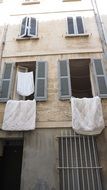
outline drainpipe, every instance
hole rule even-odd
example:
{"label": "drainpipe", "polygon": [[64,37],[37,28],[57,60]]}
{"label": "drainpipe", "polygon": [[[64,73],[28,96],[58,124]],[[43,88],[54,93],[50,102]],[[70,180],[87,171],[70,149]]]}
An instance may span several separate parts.
{"label": "drainpipe", "polygon": [[93,8],[96,21],[98,29],[98,31],[100,36],[101,44],[102,42],[103,56],[104,60],[107,61],[107,46],[105,36],[104,26],[102,21],[98,7],[96,0],[91,0],[91,1]]}
{"label": "drainpipe", "polygon": [[0,71],[1,69],[2,60],[4,48],[5,47],[6,37],[8,26],[9,25],[5,25],[4,28],[2,40],[1,45],[0,58]]}
{"label": "drainpipe", "polygon": [[103,51],[105,54],[107,52],[106,41],[104,32],[104,28],[103,24],[99,11],[98,6],[96,0],[91,0],[92,5],[94,10],[94,13],[97,25],[99,34],[100,36],[101,41],[102,45]]}

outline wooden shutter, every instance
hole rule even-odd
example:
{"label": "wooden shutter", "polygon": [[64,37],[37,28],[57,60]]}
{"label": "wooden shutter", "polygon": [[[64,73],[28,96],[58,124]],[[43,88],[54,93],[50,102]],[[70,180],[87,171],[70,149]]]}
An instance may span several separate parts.
{"label": "wooden shutter", "polygon": [[21,24],[21,28],[20,35],[21,37],[26,36],[27,25],[28,19],[26,16],[25,19],[24,17]]}
{"label": "wooden shutter", "polygon": [[71,96],[71,85],[70,76],[69,61],[65,60],[60,60],[58,63],[58,67],[59,81],[59,95],[60,99],[69,99]]}
{"label": "wooden shutter", "polygon": [[35,99],[40,101],[44,101],[47,100],[47,77],[48,79],[47,74],[47,62],[43,61],[40,61],[36,63],[36,70],[35,85]]}
{"label": "wooden shutter", "polygon": [[79,17],[76,17],[76,21],[77,25],[78,34],[84,33],[84,29],[82,17],[81,16],[77,16]]}
{"label": "wooden shutter", "polygon": [[73,18],[72,17],[68,17],[67,20],[68,32],[68,34],[74,34],[74,25]]}
{"label": "wooden shutter", "polygon": [[6,63],[5,66],[3,75],[1,83],[1,87],[0,98],[1,103],[3,100],[3,102],[7,101],[10,97],[10,93],[11,81],[13,66],[13,64],[11,63]]}
{"label": "wooden shutter", "polygon": [[92,63],[93,63],[93,65],[95,73],[96,85],[97,85],[98,95],[101,97],[107,97],[107,81],[104,69],[102,65],[101,59],[94,59]]}
{"label": "wooden shutter", "polygon": [[36,19],[31,17],[30,19],[29,17],[29,26],[28,35],[31,36],[37,35],[37,23]]}

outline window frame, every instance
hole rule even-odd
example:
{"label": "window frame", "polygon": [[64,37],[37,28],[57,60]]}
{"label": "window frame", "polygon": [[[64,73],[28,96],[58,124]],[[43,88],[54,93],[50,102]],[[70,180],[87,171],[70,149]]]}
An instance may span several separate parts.
{"label": "window frame", "polygon": [[[16,40],[20,40],[18,41],[22,40],[37,39],[39,39],[38,34],[38,22],[37,18],[31,17],[24,17],[21,22],[20,27],[20,33],[16,39]],[[34,35],[30,33],[31,27],[31,20],[32,18],[35,19],[36,25],[35,31],[35,35]],[[23,19],[25,19],[26,18],[25,30],[24,34],[21,34],[21,31]],[[27,24],[28,21],[28,26]],[[26,35],[27,32],[27,37]]]}
{"label": "window frame", "polygon": [[[70,58],[69,60],[59,60],[58,63],[58,83],[59,99],[62,100],[70,100],[70,99],[72,95],[72,87],[71,80],[69,83],[70,77],[70,65],[69,67],[70,61],[69,63]],[[88,58],[90,59],[89,66],[90,79],[91,85],[92,96],[94,97],[95,96],[99,96],[101,98],[107,98],[107,94],[100,94],[99,86],[98,83],[96,73],[95,68],[93,64],[94,60],[95,60],[97,59],[92,59]],[[68,64],[68,74],[69,72],[68,76],[68,80],[69,86],[67,87],[69,87],[68,91],[70,92],[69,95],[65,95],[64,97],[62,92],[61,94],[61,84],[60,79],[61,81],[60,70],[60,61],[66,61],[66,64]],[[103,64],[102,65],[103,70],[104,76],[103,74],[105,81],[105,82],[107,88],[107,79],[105,71]],[[101,60],[101,64],[102,63],[102,59],[98,59]]]}
{"label": "window frame", "polygon": [[[37,101],[47,101],[48,95],[48,63],[45,61],[34,61],[35,65],[36,65],[35,70],[35,79],[34,94],[34,99]],[[11,73],[9,80],[10,81],[8,91],[8,97],[6,98],[0,98],[0,102],[6,102],[10,99],[15,99],[13,98],[17,99],[16,93],[17,94],[15,91],[16,89],[16,81],[15,81],[17,69],[18,65],[15,64],[17,63],[11,63],[12,64]],[[41,96],[43,97],[37,95],[38,92],[39,94],[39,90],[37,93],[38,76],[37,78],[38,74],[38,63],[41,63],[39,62],[44,62],[45,70],[44,75],[45,76],[40,79],[44,80],[44,86],[42,87],[44,91],[44,96]],[[3,77],[5,72],[6,64],[11,64],[9,63],[5,63],[3,69],[3,74],[0,80],[1,80],[1,91],[2,89]],[[23,95],[22,97],[22,101],[24,99]],[[22,63],[20,62],[16,62],[18,63]],[[27,63],[26,61],[25,63]],[[19,98],[18,100],[20,100]]]}
{"label": "window frame", "polygon": [[[89,35],[89,33],[87,33],[84,20],[84,17],[80,16],[68,16],[66,19],[66,28],[67,28],[65,37],[88,37]],[[82,25],[83,27],[84,33],[79,33],[78,31],[77,20],[75,20],[79,17],[81,17],[82,21]],[[69,31],[68,26],[69,28],[68,23],[68,18],[72,18],[73,19],[73,23],[74,33],[71,33],[70,35]]]}

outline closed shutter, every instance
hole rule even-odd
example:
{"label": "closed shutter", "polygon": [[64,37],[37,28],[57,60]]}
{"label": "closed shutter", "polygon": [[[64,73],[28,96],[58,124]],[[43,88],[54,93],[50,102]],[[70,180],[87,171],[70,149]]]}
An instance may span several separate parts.
{"label": "closed shutter", "polygon": [[93,61],[94,71],[95,69],[95,74],[96,82],[98,90],[98,95],[101,97],[107,97],[107,83],[106,79],[107,81],[104,69],[102,65],[102,63],[100,59],[94,59]]}
{"label": "closed shutter", "polygon": [[84,29],[82,17],[78,16],[79,17],[76,17],[77,26],[78,34],[84,33]]}
{"label": "closed shutter", "polygon": [[24,17],[22,21],[20,34],[21,37],[26,36],[27,25],[28,19],[26,16],[25,19]]}
{"label": "closed shutter", "polygon": [[74,27],[73,18],[72,17],[68,17],[67,20],[68,30],[68,34],[74,34]]}
{"label": "closed shutter", "polygon": [[10,97],[9,98],[10,94],[10,90],[11,82],[12,70],[13,66],[12,65],[14,64],[10,63],[6,63],[5,66],[3,76],[1,83],[0,99],[1,103],[3,100],[3,102],[7,101]]}
{"label": "closed shutter", "polygon": [[47,100],[47,77],[48,79],[47,74],[47,62],[43,61],[40,61],[36,63],[36,70],[35,85],[35,99],[41,101]]}
{"label": "closed shutter", "polygon": [[70,76],[69,61],[65,60],[60,60],[58,63],[59,82],[59,95],[60,99],[69,99],[71,96],[71,85]]}
{"label": "closed shutter", "polygon": [[37,35],[37,23],[36,19],[31,17],[30,19],[29,17],[29,30],[28,35],[31,36]]}

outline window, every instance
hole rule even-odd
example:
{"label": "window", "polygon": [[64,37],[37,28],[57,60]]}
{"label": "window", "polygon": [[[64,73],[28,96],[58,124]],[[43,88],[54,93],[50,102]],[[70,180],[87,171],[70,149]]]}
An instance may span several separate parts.
{"label": "window", "polygon": [[20,37],[24,38],[33,37],[37,36],[37,20],[34,18],[30,17],[27,17],[23,18],[21,25],[20,36]]}
{"label": "window", "polygon": [[82,36],[82,35],[85,36],[90,35],[87,33],[86,32],[83,20],[84,19],[80,16],[76,16],[78,17],[73,18],[75,17],[67,17],[67,35],[75,36],[79,36],[77,35]]}
{"label": "window", "polygon": [[72,96],[80,98],[87,97],[92,97],[93,95],[97,95],[101,97],[102,98],[107,97],[107,81],[104,69],[102,63],[100,59],[94,59],[91,64],[91,62],[90,59],[77,59],[73,60],[62,60],[58,62],[59,76],[59,95],[60,99],[70,99],[71,95]]}
{"label": "window", "polygon": [[[1,80],[0,100],[1,102],[5,102],[9,99],[18,99],[16,100],[23,99],[34,99],[41,101],[47,100],[47,62],[43,61],[39,61],[41,62],[24,62],[13,64],[15,63],[5,63],[4,67],[4,71],[3,76]],[[30,95],[31,96],[24,97],[20,95],[18,95],[16,91],[17,77],[17,73],[18,71],[23,72],[28,72],[33,71],[33,75],[35,86],[35,90],[34,94]]]}
{"label": "window", "polygon": [[24,5],[35,4],[37,4],[41,2],[38,0],[24,0],[22,4]]}
{"label": "window", "polygon": [[89,190],[102,190],[101,175],[100,173],[101,167],[99,164],[98,156],[97,151],[96,141],[95,137],[91,136],[82,136],[74,134],[72,135],[66,134],[59,137],[58,136],[59,152],[59,166],[58,168],[59,172],[59,176],[60,190],[84,190],[88,189]]}

